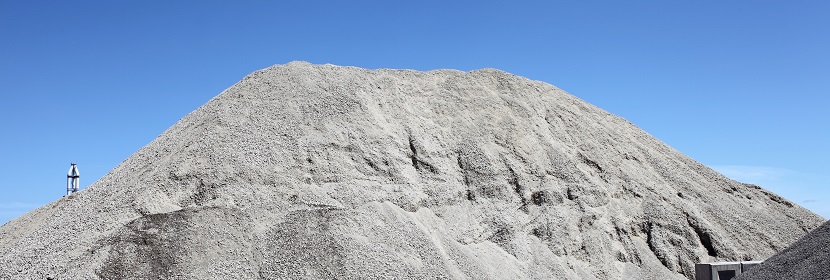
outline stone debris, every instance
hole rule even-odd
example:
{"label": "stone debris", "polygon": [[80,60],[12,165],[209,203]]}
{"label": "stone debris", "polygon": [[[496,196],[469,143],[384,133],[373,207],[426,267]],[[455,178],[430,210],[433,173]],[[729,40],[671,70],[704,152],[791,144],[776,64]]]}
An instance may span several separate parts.
{"label": "stone debris", "polygon": [[765,259],[820,225],[825,219],[760,187],[736,182],[676,151],[625,120],[589,104],[553,86],[492,69],[470,71],[365,69],[294,62],[256,71],[188,115],[86,189],[39,208],[0,226],[0,279],[447,279],[693,279],[695,263]]}

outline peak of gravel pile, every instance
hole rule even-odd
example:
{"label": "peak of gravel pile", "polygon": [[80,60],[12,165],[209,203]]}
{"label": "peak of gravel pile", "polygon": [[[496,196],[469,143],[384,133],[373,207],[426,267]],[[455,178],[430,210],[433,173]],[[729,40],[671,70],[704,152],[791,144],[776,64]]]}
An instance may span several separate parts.
{"label": "peak of gravel pile", "polygon": [[0,279],[158,279],[332,279],[683,279],[693,277],[696,262],[764,259],[824,222],[820,217],[761,188],[732,181],[662,143],[625,120],[593,106],[553,86],[492,69],[469,71],[374,70],[297,62],[256,71],[188,115],[84,191],[46,205],[0,227]]}
{"label": "peak of gravel pile", "polygon": [[768,279],[772,280],[781,279],[830,279],[830,221],[825,223],[797,241],[790,246],[770,258],[760,265],[755,267],[747,272],[742,273],[738,279],[751,280],[759,280]]}

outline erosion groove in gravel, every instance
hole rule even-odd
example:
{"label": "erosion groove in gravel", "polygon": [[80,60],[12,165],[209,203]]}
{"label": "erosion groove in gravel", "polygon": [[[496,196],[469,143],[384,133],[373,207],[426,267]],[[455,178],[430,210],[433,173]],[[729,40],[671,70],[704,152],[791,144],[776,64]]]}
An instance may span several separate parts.
{"label": "erosion groove in gravel", "polygon": [[91,186],[74,195],[56,201],[0,226],[0,279],[147,279],[160,277],[176,279],[319,279],[680,279],[691,278],[696,262],[764,259],[820,225],[824,219],[759,187],[732,181],[671,148],[627,122],[550,85],[491,69],[469,71],[375,70],[294,62],[256,71],[188,115]]}

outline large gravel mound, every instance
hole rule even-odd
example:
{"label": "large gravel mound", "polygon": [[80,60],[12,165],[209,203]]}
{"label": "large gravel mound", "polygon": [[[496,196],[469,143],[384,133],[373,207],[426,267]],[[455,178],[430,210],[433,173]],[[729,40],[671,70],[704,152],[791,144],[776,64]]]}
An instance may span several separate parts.
{"label": "large gravel mound", "polygon": [[469,71],[372,70],[295,62],[254,72],[184,118],[88,188],[33,211],[0,227],[0,279],[209,279],[435,279],[683,279],[693,277],[695,262],[765,259],[821,224],[824,219],[759,187],[735,182],[674,150],[623,119],[603,111],[551,85],[491,69]]}

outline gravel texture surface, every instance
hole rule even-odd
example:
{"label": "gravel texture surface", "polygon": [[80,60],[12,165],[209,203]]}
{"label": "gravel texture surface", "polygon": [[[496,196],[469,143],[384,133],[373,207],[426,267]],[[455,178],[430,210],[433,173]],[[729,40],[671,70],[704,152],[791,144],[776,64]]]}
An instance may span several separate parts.
{"label": "gravel texture surface", "polygon": [[469,71],[375,70],[294,62],[256,71],[188,115],[91,186],[74,195],[50,203],[0,227],[0,279],[568,279],[691,279],[697,262],[765,259],[820,225],[825,220],[803,208],[757,186],[734,182],[671,148],[618,116],[614,116],[553,86],[492,69]]}
{"label": "gravel texture surface", "polygon": [[760,265],[740,275],[739,280],[757,280],[768,279],[772,280],[787,279],[830,279],[830,222],[825,222],[822,226],[812,231],[807,235],[797,241],[787,248],[770,258]]}

